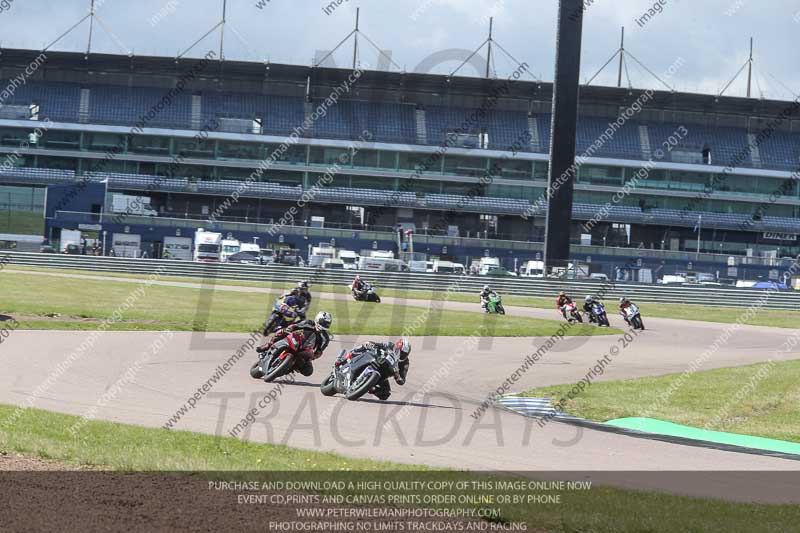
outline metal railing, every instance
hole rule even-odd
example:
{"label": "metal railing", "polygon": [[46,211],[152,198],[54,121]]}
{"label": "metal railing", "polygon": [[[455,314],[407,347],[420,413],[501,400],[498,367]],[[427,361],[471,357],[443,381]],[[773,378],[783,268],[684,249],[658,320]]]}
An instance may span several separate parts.
{"label": "metal railing", "polygon": [[386,288],[441,293],[447,290],[475,295],[476,303],[482,286],[488,282],[495,290],[506,295],[554,298],[561,289],[577,297],[589,294],[601,295],[604,299],[614,299],[624,295],[637,301],[679,304],[708,305],[743,308],[753,306],[774,309],[794,310],[800,308],[800,292],[714,286],[666,286],[626,282],[505,277],[467,276],[427,273],[326,270],[307,267],[291,267],[280,265],[246,265],[211,263],[199,263],[171,260],[138,259],[15,252],[0,252],[0,256],[9,269],[16,265],[84,270],[111,275],[122,273],[147,275],[159,269],[162,276],[173,276],[270,283],[274,284],[293,283],[301,279],[309,279],[315,285],[344,285],[349,283],[357,272],[366,277],[378,288]]}

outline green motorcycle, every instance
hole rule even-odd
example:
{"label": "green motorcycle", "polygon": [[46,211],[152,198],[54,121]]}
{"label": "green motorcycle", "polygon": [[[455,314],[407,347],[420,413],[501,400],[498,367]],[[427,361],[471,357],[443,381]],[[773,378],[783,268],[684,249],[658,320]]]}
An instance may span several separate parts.
{"label": "green motorcycle", "polygon": [[505,311],[503,306],[501,302],[501,298],[497,293],[492,293],[489,297],[486,309],[488,313],[494,313],[498,314],[505,315]]}

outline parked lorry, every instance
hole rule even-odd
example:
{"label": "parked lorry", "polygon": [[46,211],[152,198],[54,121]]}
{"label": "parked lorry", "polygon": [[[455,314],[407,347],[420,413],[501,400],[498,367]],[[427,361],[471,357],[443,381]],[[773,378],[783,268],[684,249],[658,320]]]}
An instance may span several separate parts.
{"label": "parked lorry", "polygon": [[141,236],[136,234],[118,233],[114,233],[112,236],[112,248],[116,257],[129,257],[136,258],[141,256]]}
{"label": "parked lorry", "polygon": [[221,249],[220,261],[226,262],[229,257],[241,251],[241,245],[240,241],[230,238],[221,240],[221,244],[222,248]]}
{"label": "parked lorry", "polygon": [[202,229],[198,229],[195,234],[194,257],[194,261],[209,262],[216,262],[220,261],[222,242],[222,234],[214,232],[209,232]]}
{"label": "parked lorry", "polygon": [[190,237],[183,237],[165,236],[163,243],[162,258],[166,259],[192,261],[193,257],[192,240]]}
{"label": "parked lorry", "polygon": [[355,251],[349,250],[338,250],[338,257],[342,261],[344,269],[358,269],[358,264],[359,256]]}

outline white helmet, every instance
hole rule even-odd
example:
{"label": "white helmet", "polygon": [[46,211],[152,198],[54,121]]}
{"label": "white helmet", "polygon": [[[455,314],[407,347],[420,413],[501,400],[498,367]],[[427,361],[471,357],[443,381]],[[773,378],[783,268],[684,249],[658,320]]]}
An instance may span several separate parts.
{"label": "white helmet", "polygon": [[585,298],[585,302],[588,303],[590,303],[593,299],[591,295],[587,295]]}
{"label": "white helmet", "polygon": [[402,360],[406,359],[410,355],[411,349],[410,341],[406,337],[402,337],[395,342],[394,349],[394,353],[398,360]]}
{"label": "white helmet", "polygon": [[316,325],[317,323],[318,328],[327,331],[330,327],[332,322],[332,318],[329,312],[321,311],[316,315],[315,319]]}
{"label": "white helmet", "polygon": [[483,289],[484,291],[488,291],[490,290],[490,286],[487,284],[485,285],[484,285]]}

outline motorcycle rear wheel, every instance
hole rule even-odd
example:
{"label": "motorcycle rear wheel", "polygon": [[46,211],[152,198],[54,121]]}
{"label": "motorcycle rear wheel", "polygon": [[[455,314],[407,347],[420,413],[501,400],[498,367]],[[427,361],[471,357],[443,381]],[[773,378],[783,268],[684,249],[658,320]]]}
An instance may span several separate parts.
{"label": "motorcycle rear wheel", "polygon": [[373,387],[377,385],[381,378],[380,374],[378,372],[374,372],[362,383],[355,389],[348,390],[345,396],[347,400],[353,401],[357,400],[370,391]]}
{"label": "motorcycle rear wheel", "polygon": [[269,364],[269,366],[266,370],[266,374],[263,379],[265,382],[269,383],[280,377],[289,373],[294,365],[295,356],[291,354],[287,355],[282,361],[278,359],[279,354],[276,354]]}
{"label": "motorcycle rear wheel", "polygon": [[336,394],[335,386],[335,382],[334,375],[332,372],[322,383],[320,386],[321,393],[325,396],[332,396]]}

